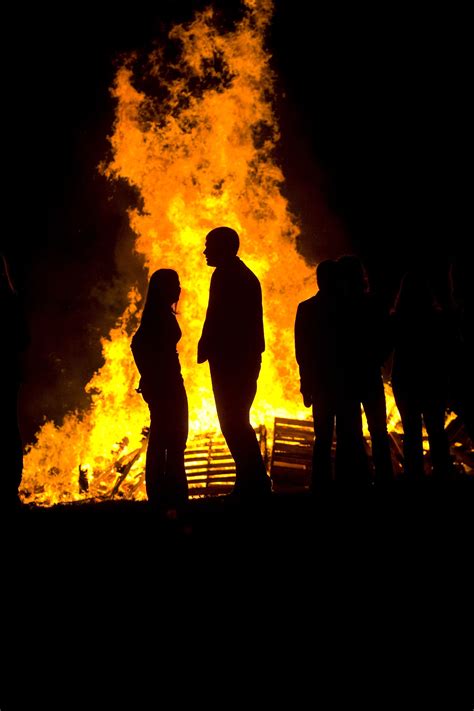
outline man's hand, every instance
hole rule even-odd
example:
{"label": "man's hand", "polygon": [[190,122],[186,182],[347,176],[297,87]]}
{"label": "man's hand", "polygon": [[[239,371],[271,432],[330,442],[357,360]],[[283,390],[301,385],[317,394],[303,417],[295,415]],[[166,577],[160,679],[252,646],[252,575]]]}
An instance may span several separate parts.
{"label": "man's hand", "polygon": [[313,403],[312,394],[309,392],[304,392],[302,393],[303,397],[303,400],[305,407],[311,407],[311,406]]}

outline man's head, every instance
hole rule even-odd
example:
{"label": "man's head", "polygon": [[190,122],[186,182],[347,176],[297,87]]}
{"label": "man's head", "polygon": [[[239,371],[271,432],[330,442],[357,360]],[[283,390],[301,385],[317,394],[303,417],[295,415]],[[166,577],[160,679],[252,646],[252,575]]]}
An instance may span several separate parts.
{"label": "man's head", "polygon": [[365,271],[361,261],[356,255],[344,255],[337,260],[341,288],[345,291],[347,296],[363,294],[367,289],[367,280]]}
{"label": "man's head", "polygon": [[333,260],[328,259],[319,263],[316,270],[316,278],[319,291],[323,293],[329,293],[335,289],[337,281],[337,263]]}
{"label": "man's head", "polygon": [[235,257],[239,248],[239,238],[237,232],[231,228],[227,227],[219,227],[210,231],[206,237],[206,246],[204,252],[208,266],[216,267],[226,262]]}

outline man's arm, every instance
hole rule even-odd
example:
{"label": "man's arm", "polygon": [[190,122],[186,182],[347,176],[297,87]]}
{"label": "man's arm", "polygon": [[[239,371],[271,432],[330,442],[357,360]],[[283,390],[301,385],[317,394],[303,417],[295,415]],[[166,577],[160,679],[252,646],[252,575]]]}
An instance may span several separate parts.
{"label": "man's arm", "polygon": [[202,331],[197,350],[197,363],[200,364],[208,360],[209,356],[209,351],[212,335],[215,304],[215,271],[211,278],[208,305]]}
{"label": "man's arm", "polygon": [[263,314],[263,299],[261,286],[259,281],[258,283],[258,332],[257,339],[259,347],[262,353],[265,351],[265,339],[264,335]]}
{"label": "man's arm", "polygon": [[300,390],[303,396],[304,405],[309,408],[312,403],[312,377],[311,356],[309,344],[310,333],[308,321],[303,304],[299,304],[295,321],[295,352],[300,374]]}

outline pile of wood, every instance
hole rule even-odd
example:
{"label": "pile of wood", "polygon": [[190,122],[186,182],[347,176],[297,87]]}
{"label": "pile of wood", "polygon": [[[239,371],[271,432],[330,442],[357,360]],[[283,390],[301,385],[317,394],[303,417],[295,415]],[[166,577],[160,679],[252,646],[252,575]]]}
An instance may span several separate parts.
{"label": "pile of wood", "polygon": [[[304,490],[309,488],[311,477],[312,455],[314,440],[313,419],[301,420],[285,418],[274,418],[274,440],[270,468],[273,490],[282,492]],[[449,421],[446,430],[448,436],[453,464],[453,476],[458,479],[474,476],[474,448],[459,417]],[[390,445],[395,478],[403,474],[403,434],[399,432],[389,432]],[[431,471],[428,439],[424,431],[423,444],[426,474]],[[365,438],[366,450],[370,462],[372,457],[370,438]],[[333,442],[333,461],[335,454],[335,446]]]}
{"label": "pile of wood", "polygon": [[[189,488],[190,499],[227,494],[232,490],[235,480],[235,464],[223,436],[215,432],[209,432],[190,438],[185,454],[185,465]],[[141,446],[137,449],[119,457],[102,475],[102,481],[111,482],[109,487],[98,498],[102,499],[125,498],[134,498],[137,491],[144,488],[145,472],[145,457],[148,440],[148,428],[144,428]],[[267,430],[262,424],[255,430],[266,467],[268,463],[267,444]],[[79,465],[79,491],[84,494],[88,488],[84,470]]]}
{"label": "pile of wood", "polygon": [[[302,491],[308,489],[311,481],[312,454],[314,443],[313,419],[301,420],[277,417],[274,421],[273,446],[269,457],[267,447],[267,431],[263,425],[255,429],[266,466],[270,473],[273,491],[278,492]],[[235,480],[235,464],[222,435],[212,432],[196,436],[189,440],[185,455],[185,464],[189,487],[190,499],[227,494],[232,490]],[[145,427],[141,447],[120,457],[103,475],[103,480],[112,482],[98,498],[105,499],[123,498],[132,500],[140,490],[144,490],[144,470],[148,431]],[[474,475],[474,452],[472,444],[459,417],[449,421],[446,429],[449,439],[456,478]],[[403,434],[399,432],[389,432],[395,477],[403,473]],[[83,470],[79,466],[79,491],[87,493],[87,479]],[[429,459],[429,447],[425,432],[424,445],[426,472],[430,472]],[[371,460],[370,438],[366,438],[367,454]],[[333,459],[335,454],[335,447],[333,443]]]}
{"label": "pile of wood", "polygon": [[[185,465],[189,488],[190,498],[227,494],[232,490],[235,480],[235,464],[230,452],[222,435],[215,433],[207,433],[193,438],[186,449],[185,456]],[[265,464],[267,465],[267,434],[265,426],[261,425],[255,430]]]}
{"label": "pile of wood", "polygon": [[305,489],[309,487],[311,476],[311,464],[314,439],[313,420],[301,420],[277,417],[274,421],[274,437],[270,468],[270,473],[273,491],[282,492],[289,490]]}

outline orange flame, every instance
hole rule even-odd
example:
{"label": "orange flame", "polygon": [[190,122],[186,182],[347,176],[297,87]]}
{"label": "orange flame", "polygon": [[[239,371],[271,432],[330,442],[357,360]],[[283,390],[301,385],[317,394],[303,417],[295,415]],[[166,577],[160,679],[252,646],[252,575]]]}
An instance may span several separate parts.
{"label": "orange flame", "polygon": [[[138,189],[143,201],[143,210],[130,210],[130,223],[136,235],[136,251],[144,256],[149,273],[163,266],[178,270],[183,288],[178,317],[184,335],[178,347],[190,406],[191,434],[218,429],[207,366],[196,365],[196,348],[206,310],[211,272],[202,254],[206,232],[219,225],[235,227],[241,238],[240,256],[259,277],[263,292],[266,345],[257,395],[252,412],[252,423],[271,425],[275,415],[304,418],[309,412],[302,407],[293,342],[293,325],[298,302],[314,293],[314,272],[297,253],[294,245],[299,229],[280,190],[284,178],[272,155],[279,134],[271,103],[273,78],[264,44],[264,34],[271,17],[271,0],[245,0],[246,14],[231,32],[219,31],[211,8],[197,15],[190,25],[173,27],[169,38],[181,45],[181,53],[170,80],[158,52],[154,55],[151,73],[165,90],[162,104],[134,88],[132,71],[126,64],[117,73],[113,93],[117,101],[116,119],[112,138],[113,160],[101,170],[110,179],[122,178]],[[148,410],[135,389],[139,378],[130,353],[130,338],[142,297],[131,286],[129,305],[113,330],[101,341],[105,363],[86,387],[93,400],[88,412],[68,414],[60,428],[49,422],[42,427],[24,459],[23,499],[46,505],[85,497],[78,489],[79,467],[88,484],[88,496],[109,492],[118,475],[113,462],[142,446],[142,427],[148,424]],[[124,494],[143,499],[144,491],[136,466],[126,476]],[[142,450],[137,463],[144,462]]]}

